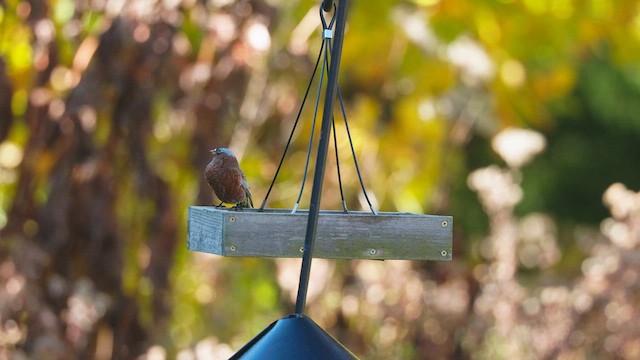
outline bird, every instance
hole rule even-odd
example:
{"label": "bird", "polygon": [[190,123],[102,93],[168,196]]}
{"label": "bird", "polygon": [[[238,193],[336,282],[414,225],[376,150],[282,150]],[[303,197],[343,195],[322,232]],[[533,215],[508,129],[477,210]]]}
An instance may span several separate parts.
{"label": "bird", "polygon": [[213,190],[215,194],[221,202],[218,207],[222,206],[223,203],[234,204],[236,208],[253,208],[253,204],[252,195],[246,178],[233,152],[227,148],[221,148],[211,149],[212,159],[206,167],[204,174],[205,179]]}

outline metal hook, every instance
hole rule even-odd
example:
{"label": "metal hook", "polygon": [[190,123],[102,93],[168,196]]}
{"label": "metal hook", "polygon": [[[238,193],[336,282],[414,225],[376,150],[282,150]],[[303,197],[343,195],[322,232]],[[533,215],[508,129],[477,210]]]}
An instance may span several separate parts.
{"label": "metal hook", "polygon": [[333,6],[335,8],[334,1],[323,0],[322,5],[322,9],[326,12],[330,12]]}
{"label": "metal hook", "polygon": [[[336,18],[337,17],[333,16],[328,26],[324,17],[324,12],[328,12],[324,9],[326,1],[323,1],[323,5],[319,8],[319,12],[323,28],[323,30],[330,29],[332,28]],[[333,4],[334,12],[335,15],[336,6],[337,5]]]}

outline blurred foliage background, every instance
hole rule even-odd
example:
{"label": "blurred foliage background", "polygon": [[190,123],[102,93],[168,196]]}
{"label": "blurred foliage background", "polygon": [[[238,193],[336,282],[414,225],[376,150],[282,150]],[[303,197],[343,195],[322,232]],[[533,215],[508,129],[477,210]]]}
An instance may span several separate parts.
{"label": "blurred foliage background", "polygon": [[[640,355],[640,208],[638,150],[640,139],[640,4],[634,0],[418,0],[410,1],[351,1],[340,79],[355,144],[365,182],[378,210],[447,214],[455,216],[454,261],[445,263],[314,260],[308,306],[309,315],[359,356],[368,359],[637,359]],[[213,195],[201,176],[211,148],[227,145],[238,155],[259,204],[266,192],[296,115],[321,42],[317,2],[266,0],[59,0],[45,1],[1,0],[0,9],[0,359],[225,359],[272,321],[292,311],[300,265],[296,259],[229,259],[186,251],[186,207],[213,203]],[[299,191],[313,108],[308,105],[268,207],[291,208]],[[349,208],[364,208],[343,125],[337,121],[341,167]],[[340,208],[334,157],[329,157],[322,208]],[[309,185],[302,205],[308,207]]]}

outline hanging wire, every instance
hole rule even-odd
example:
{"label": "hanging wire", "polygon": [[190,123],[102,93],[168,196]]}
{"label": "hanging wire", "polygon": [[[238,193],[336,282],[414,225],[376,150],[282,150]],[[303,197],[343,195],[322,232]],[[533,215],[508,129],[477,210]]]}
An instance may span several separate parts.
{"label": "hanging wire", "polygon": [[[344,213],[348,213],[349,212],[347,207],[342,183],[340,165],[339,155],[337,142],[337,138],[335,122],[335,116],[332,116],[332,128],[333,132],[334,148],[336,163],[338,182],[340,192],[342,208]],[[331,44],[331,40],[329,38],[328,45],[329,50]],[[327,71],[329,71],[328,64],[327,65]],[[331,51],[326,51],[329,53]]]}
{"label": "hanging wire", "polygon": [[[291,212],[292,214],[296,212],[303,194],[304,189],[306,182],[312,147],[316,124],[319,105],[320,101],[321,91],[324,78],[325,68],[324,64],[326,64],[327,60],[327,55],[326,49],[324,52],[325,54],[321,70],[316,99],[310,137],[308,147],[304,170],[300,191],[297,199]],[[323,50],[328,44],[323,38],[322,45]]]}
{"label": "hanging wire", "polygon": [[318,90],[317,92],[311,131],[307,153],[301,187],[298,197],[291,211],[292,214],[296,212],[303,194],[304,189],[306,182],[312,147],[314,134],[316,126],[317,117],[320,101],[321,91],[324,79],[325,68],[328,72],[330,38],[332,37],[332,31],[331,29],[335,20],[334,16],[328,26],[323,14],[323,7],[320,7],[319,12],[320,17],[323,29],[323,34],[320,53],[324,53],[324,58],[318,85]]}
{"label": "hanging wire", "polygon": [[341,198],[342,204],[343,209],[344,213],[348,213],[348,211],[346,203],[344,196],[343,188],[341,178],[340,163],[339,159],[338,150],[336,130],[335,121],[335,117],[332,117],[332,124],[334,144],[334,150],[336,159],[337,173],[338,180]]}
{"label": "hanging wire", "polygon": [[[340,86],[338,84],[337,89],[337,95],[340,105],[341,110],[343,117],[348,138],[356,171],[364,196],[371,211],[374,215],[378,215],[372,204],[368,196],[363,180],[358,163],[352,139],[348,123],[344,102]],[[329,49],[331,44],[331,40],[328,41]],[[340,184],[341,195],[342,193],[342,185]],[[346,206],[343,205],[345,210],[346,212]],[[344,204],[344,197],[343,202]]]}
{"label": "hanging wire", "polygon": [[372,204],[368,196],[363,180],[360,169],[358,163],[355,151],[348,124],[344,103],[340,87],[338,85],[337,89],[338,97],[340,105],[344,120],[346,130],[355,166],[356,171],[363,193],[371,211],[374,215],[378,215]]}
{"label": "hanging wire", "polygon": [[[322,57],[324,46],[325,39],[323,37],[322,45],[315,63],[313,71],[308,84],[295,121],[279,163],[274,176],[268,190],[262,203],[258,211],[262,211],[266,205],[269,196],[277,179],[293,137],[298,124],[301,117],[302,112],[310,91],[314,79],[317,72],[318,66]],[[333,18],[330,24],[333,25]]]}
{"label": "hanging wire", "polygon": [[[263,210],[277,178],[279,174],[299,121],[319,65],[322,57],[323,61],[314,110],[314,114],[302,182],[300,191],[291,213],[295,213],[297,211],[305,186],[315,130],[322,86],[324,78],[325,70],[329,72],[329,60],[331,45],[332,29],[336,17],[333,17],[328,25],[323,14],[324,6],[320,6],[320,16],[323,28],[323,37],[319,53],[308,85],[291,132],[272,181],[261,205],[259,211]],[[343,98],[341,90],[338,84],[337,89],[337,95],[340,105],[350,146],[351,151],[360,185],[371,212],[375,215],[378,215],[368,196],[360,170],[355,151],[349,127]],[[342,206],[345,213],[348,213],[341,179],[335,122],[335,116],[332,119],[332,127],[337,168],[338,180],[340,190]],[[335,5],[333,7],[335,11]]]}

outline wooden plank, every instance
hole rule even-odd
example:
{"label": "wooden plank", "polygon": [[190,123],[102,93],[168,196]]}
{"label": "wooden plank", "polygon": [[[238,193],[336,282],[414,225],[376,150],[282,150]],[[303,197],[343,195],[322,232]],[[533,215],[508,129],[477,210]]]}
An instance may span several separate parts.
{"label": "wooden plank", "polygon": [[208,207],[190,207],[188,211],[188,248],[191,250],[218,254],[222,255],[224,250],[223,241],[223,231],[225,220],[223,212],[215,211],[208,211]]}
{"label": "wooden plank", "polygon": [[[337,259],[375,259],[452,260],[452,240],[453,218],[448,216],[382,212],[375,216],[369,212],[350,212],[346,214],[340,211],[321,211],[319,215],[314,257]],[[293,215],[289,210],[267,209],[260,211],[253,209],[232,210],[213,207],[193,206],[188,209],[188,246],[190,250],[235,257],[301,257],[308,214],[306,210],[299,210]]]}

